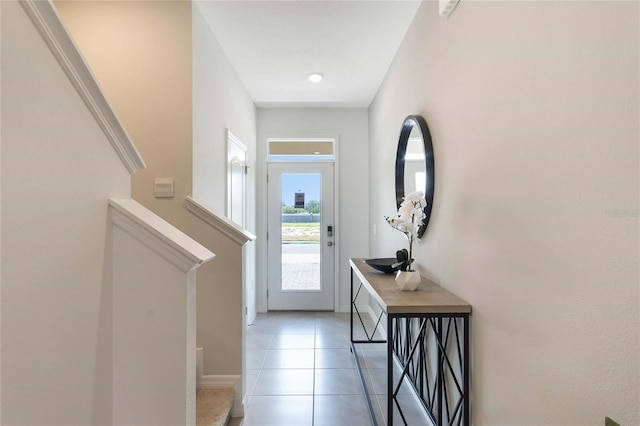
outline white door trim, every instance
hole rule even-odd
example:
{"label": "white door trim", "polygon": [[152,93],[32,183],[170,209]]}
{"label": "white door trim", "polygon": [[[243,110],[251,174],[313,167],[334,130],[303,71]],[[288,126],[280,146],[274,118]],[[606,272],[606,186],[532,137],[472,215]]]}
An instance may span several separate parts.
{"label": "white door trim", "polygon": [[242,218],[241,223],[238,224],[244,229],[246,225],[246,168],[248,163],[247,154],[247,148],[227,127],[226,132],[227,158],[225,162],[226,168],[226,179],[227,183],[226,188],[226,216],[233,221],[232,212],[232,199],[233,195],[232,186],[232,169],[231,165],[233,162],[237,152],[244,152],[244,159],[238,158],[238,160],[242,165],[243,169],[242,188]]}
{"label": "white door trim", "polygon": [[[266,303],[266,309],[291,309],[336,310],[336,292],[339,288],[336,284],[336,273],[338,266],[336,252],[336,243],[338,235],[335,219],[336,215],[335,177],[336,173],[334,162],[320,161],[316,162],[302,161],[273,161],[268,163],[267,169],[270,173],[268,178],[267,193],[269,197],[267,204],[267,228],[269,232],[267,244],[267,276],[266,289],[271,291],[270,296]],[[277,290],[282,278],[277,269],[281,267],[282,261],[278,253],[282,244],[280,240],[280,197],[276,195],[280,193],[281,177],[289,173],[296,174],[319,173],[321,177],[322,191],[320,197],[323,207],[320,226],[321,240],[319,248],[322,258],[321,272],[331,268],[330,275],[321,274],[323,283],[327,283],[328,279],[332,283],[330,287],[323,287],[323,290]],[[333,226],[333,237],[326,237],[327,226]],[[327,186],[327,179],[331,179],[331,185]],[[282,293],[289,293],[288,297]],[[273,254],[268,250],[274,250]]]}
{"label": "white door trim", "polygon": [[[276,135],[259,135],[257,146],[257,178],[256,193],[257,211],[265,211],[267,204],[267,197],[266,193],[268,168],[268,141],[275,139],[294,139],[298,140],[309,139],[334,139],[334,207],[335,213],[334,224],[340,236],[340,137],[338,133],[322,132],[309,132],[302,136],[297,132],[280,132]],[[256,216],[256,232],[258,236],[256,247],[256,312],[261,313],[267,312],[267,248],[266,239],[267,219],[265,214]],[[349,312],[348,305],[343,310],[340,304],[340,270],[341,266],[340,261],[340,237],[335,242],[335,294],[334,311]]]}

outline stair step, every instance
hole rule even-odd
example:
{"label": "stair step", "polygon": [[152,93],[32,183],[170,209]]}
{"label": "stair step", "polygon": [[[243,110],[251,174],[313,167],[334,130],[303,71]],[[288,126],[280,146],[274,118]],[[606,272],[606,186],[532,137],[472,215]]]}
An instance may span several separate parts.
{"label": "stair step", "polygon": [[235,395],[234,388],[220,387],[222,388],[202,388],[197,390],[196,399],[196,404],[197,426],[226,426],[231,417],[231,412]]}

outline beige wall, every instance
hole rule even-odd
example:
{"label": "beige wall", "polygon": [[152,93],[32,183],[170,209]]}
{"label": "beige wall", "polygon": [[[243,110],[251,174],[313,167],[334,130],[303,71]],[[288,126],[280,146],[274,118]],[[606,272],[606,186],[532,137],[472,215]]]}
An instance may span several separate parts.
{"label": "beige wall", "polygon": [[96,423],[101,415],[109,415],[111,362],[108,345],[111,323],[108,292],[103,283],[108,197],[128,198],[130,194],[130,176],[106,137],[18,3],[3,0],[1,25],[2,99],[1,119],[2,193],[2,300],[0,305],[2,326],[0,422],[5,425],[86,425]]}
{"label": "beige wall", "polygon": [[423,3],[370,109],[371,161],[371,224],[377,224],[378,234],[371,237],[371,256],[386,255],[403,244],[382,219],[394,211],[393,164],[400,125],[407,114],[422,114],[429,123],[434,143],[436,171],[435,201],[430,226],[415,255],[420,272],[473,304],[472,351],[473,423],[477,425],[598,425],[609,415],[622,424],[640,424],[640,383],[638,237],[638,172],[639,8],[637,2],[462,2],[449,19],[439,18],[436,1]]}
{"label": "beige wall", "polygon": [[[192,75],[191,2],[184,1],[56,1],[55,5],[110,102],[147,164],[147,169],[134,175],[132,179],[132,197],[167,221],[181,229],[186,225],[182,204],[186,195],[192,195]],[[155,177],[174,177],[176,190],[174,198],[156,199],[153,195],[153,182]]]}

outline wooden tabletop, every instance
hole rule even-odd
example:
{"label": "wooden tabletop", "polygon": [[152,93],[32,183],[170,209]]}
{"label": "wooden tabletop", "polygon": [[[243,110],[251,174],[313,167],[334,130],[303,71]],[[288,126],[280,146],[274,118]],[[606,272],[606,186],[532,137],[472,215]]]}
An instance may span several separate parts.
{"label": "wooden tabletop", "polygon": [[374,269],[365,263],[363,258],[350,258],[350,265],[358,278],[385,311],[392,314],[417,313],[471,313],[471,307],[468,303],[439,286],[423,277],[421,283],[415,291],[401,291],[396,283],[394,274],[385,274]]}

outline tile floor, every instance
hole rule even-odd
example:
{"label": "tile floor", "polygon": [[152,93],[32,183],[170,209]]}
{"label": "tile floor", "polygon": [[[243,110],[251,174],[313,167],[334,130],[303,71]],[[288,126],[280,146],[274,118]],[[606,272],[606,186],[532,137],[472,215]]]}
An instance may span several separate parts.
{"label": "tile floor", "polygon": [[[328,312],[261,313],[247,332],[247,365],[246,388],[248,398],[244,419],[233,419],[232,425],[254,426],[319,425],[361,426],[372,425],[357,369],[349,347],[349,314]],[[378,424],[384,426],[386,415],[386,350],[383,344],[359,345],[358,352]],[[409,425],[426,425],[426,420],[417,407],[409,389],[403,387],[401,401]],[[374,321],[368,320],[365,324],[372,330]],[[359,330],[355,337],[364,338],[364,334]],[[401,423],[401,418],[395,415],[395,424]]]}

